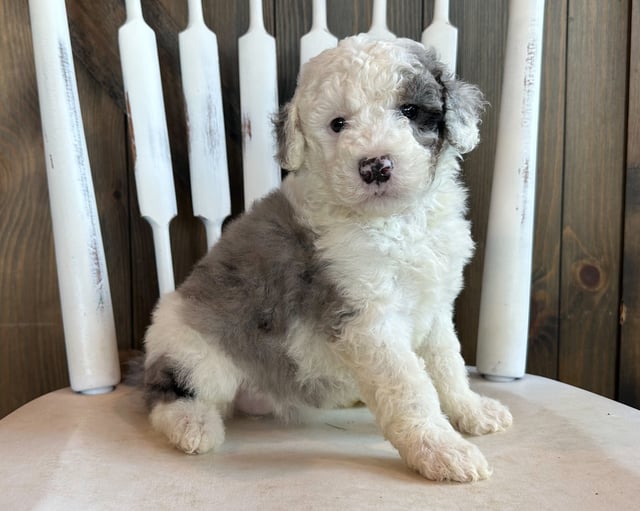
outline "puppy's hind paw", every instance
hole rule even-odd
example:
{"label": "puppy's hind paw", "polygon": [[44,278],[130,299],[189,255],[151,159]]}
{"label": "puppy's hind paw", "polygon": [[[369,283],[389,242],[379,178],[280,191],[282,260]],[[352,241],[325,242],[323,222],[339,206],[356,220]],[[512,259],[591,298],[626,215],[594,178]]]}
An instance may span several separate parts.
{"label": "puppy's hind paw", "polygon": [[513,421],[512,415],[506,406],[502,405],[499,401],[482,396],[475,395],[473,400],[461,403],[457,403],[456,409],[450,413],[449,418],[451,422],[457,430],[463,433],[475,436],[502,431],[510,427]]}
{"label": "puppy's hind paw", "polygon": [[425,445],[406,460],[408,465],[429,480],[439,481],[472,482],[489,478],[492,472],[484,456],[476,446],[460,438],[456,438],[452,443],[442,443]]}
{"label": "puppy's hind paw", "polygon": [[150,419],[153,427],[166,435],[171,444],[188,454],[202,454],[220,446],[224,439],[224,427],[219,412],[214,408],[208,408],[201,403],[191,400],[178,400],[171,403],[159,403],[153,409],[150,415]]}

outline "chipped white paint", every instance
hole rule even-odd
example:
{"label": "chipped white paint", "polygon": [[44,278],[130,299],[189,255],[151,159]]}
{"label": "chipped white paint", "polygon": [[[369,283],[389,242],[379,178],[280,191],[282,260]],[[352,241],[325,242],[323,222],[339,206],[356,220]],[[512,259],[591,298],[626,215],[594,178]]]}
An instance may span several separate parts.
{"label": "chipped white paint", "polygon": [[386,18],[387,18],[387,0],[374,0],[373,5],[372,22],[368,34],[372,37],[380,39],[395,39],[397,36],[388,29]]}
{"label": "chipped white paint", "polygon": [[487,377],[510,379],[522,377],[525,371],[529,321],[536,164],[540,90],[544,0],[510,0],[506,55],[499,120],[498,137],[485,255],[476,363],[479,371]]}
{"label": "chipped white paint", "polygon": [[271,119],[278,109],[276,46],[275,39],[265,31],[263,20],[262,0],[250,0],[250,28],[239,40],[239,67],[243,152],[244,199],[245,209],[249,209],[253,202],[280,185],[281,177],[280,168],[275,159],[276,150],[275,139]]}
{"label": "chipped white paint", "polygon": [[300,45],[300,65],[301,67],[310,59],[325,50],[336,46],[338,41],[336,37],[328,31],[326,9],[326,0],[313,0],[313,16],[311,29],[301,38]]}
{"label": "chipped white paint", "polygon": [[64,0],[29,0],[35,63],[46,160],[48,184],[67,359],[71,386],[76,391],[88,393],[110,392],[120,379],[120,373],[111,297],[89,161],[83,128]]}
{"label": "chipped white paint", "polygon": [[179,34],[179,46],[182,81],[186,107],[189,147],[189,156],[193,213],[203,221],[206,230],[208,247],[213,246],[220,236],[222,222],[231,212],[228,169],[217,41],[216,35],[208,29],[204,21],[201,0],[189,0],[189,23],[186,29]]}
{"label": "chipped white paint", "polygon": [[435,0],[434,13],[432,23],[423,31],[421,41],[425,47],[431,47],[435,48],[441,60],[454,75],[456,70],[457,50],[457,28],[452,25],[449,20],[449,0]]}
{"label": "chipped white paint", "polygon": [[169,223],[176,214],[177,210],[170,152],[155,36],[152,30],[143,19],[140,0],[126,0],[127,20],[119,30],[119,45],[130,130],[130,137],[133,156],[137,194],[141,215],[152,226],[160,294],[174,290],[174,280],[169,231]]}

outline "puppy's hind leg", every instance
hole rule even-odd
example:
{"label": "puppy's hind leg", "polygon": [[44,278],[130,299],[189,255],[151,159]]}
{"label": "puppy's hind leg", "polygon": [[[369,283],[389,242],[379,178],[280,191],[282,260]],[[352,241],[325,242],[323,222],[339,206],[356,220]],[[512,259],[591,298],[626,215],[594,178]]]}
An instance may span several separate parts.
{"label": "puppy's hind leg", "polygon": [[228,412],[241,381],[240,371],[215,343],[215,339],[206,339],[199,333],[180,321],[175,306],[178,295],[167,295],[154,315],[154,322],[148,331],[145,340],[147,355],[145,366],[145,397],[150,413],[152,427],[165,435],[173,445],[186,453],[203,453],[219,447],[224,439],[223,419]]}
{"label": "puppy's hind leg", "polygon": [[506,407],[496,400],[479,395],[470,389],[467,372],[464,361],[460,353],[460,346],[451,318],[437,318],[431,332],[417,352],[424,360],[426,370],[436,387],[443,411],[448,417],[450,421],[460,432],[472,435],[479,435],[506,430],[512,423],[512,415]]}
{"label": "puppy's hind leg", "polygon": [[225,434],[223,422],[219,411],[215,408],[194,398],[188,399],[181,398],[171,402],[159,402],[151,409],[150,420],[153,428],[166,436],[171,444],[188,454],[201,454],[217,448],[223,443]]}
{"label": "puppy's hind leg", "polygon": [[172,445],[189,454],[202,453],[218,448],[224,440],[224,430],[223,419],[233,397],[232,391],[220,393],[207,397],[202,397],[206,392],[211,393],[211,381],[204,385],[195,378],[196,369],[178,369],[178,363],[163,355],[148,366],[146,371],[145,382],[145,396],[150,412],[150,420],[153,428],[165,435]]}

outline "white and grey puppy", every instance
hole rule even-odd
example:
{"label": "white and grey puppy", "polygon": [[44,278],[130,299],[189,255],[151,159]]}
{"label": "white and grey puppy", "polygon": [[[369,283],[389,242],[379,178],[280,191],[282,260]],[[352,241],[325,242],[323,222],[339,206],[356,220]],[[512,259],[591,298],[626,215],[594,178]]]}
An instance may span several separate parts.
{"label": "white and grey puppy", "polygon": [[187,453],[202,453],[219,447],[224,438],[224,421],[239,394],[261,395],[275,415],[291,417],[304,408],[346,406],[361,398],[372,411],[381,430],[409,466],[432,480],[472,481],[488,477],[491,471],[481,452],[458,433],[476,435],[503,430],[511,424],[511,414],[501,403],[472,393],[452,320],[453,303],[462,286],[462,270],[474,250],[466,214],[466,191],[459,179],[459,158],[477,145],[482,97],[478,89],[453,78],[424,46],[408,40],[376,41],[357,35],[310,61],[302,71],[294,97],[276,119],[280,163],[292,172],[280,188],[252,206],[249,212],[231,224],[213,249],[202,259],[178,290],[161,298],[146,336],[145,387],[152,425],[167,436],[171,443]]}

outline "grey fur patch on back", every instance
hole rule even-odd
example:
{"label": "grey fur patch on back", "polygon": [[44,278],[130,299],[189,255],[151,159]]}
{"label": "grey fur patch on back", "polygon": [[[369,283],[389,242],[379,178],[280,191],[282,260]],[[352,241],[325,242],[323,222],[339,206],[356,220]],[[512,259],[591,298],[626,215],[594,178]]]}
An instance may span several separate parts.
{"label": "grey fur patch on back", "polygon": [[245,373],[251,375],[253,385],[280,401],[296,401],[320,407],[330,385],[328,381],[299,382],[296,377],[298,369],[295,363],[287,354],[286,338],[292,325],[297,321],[305,323],[318,331],[320,338],[333,339],[353,313],[326,274],[324,265],[315,249],[313,232],[301,225],[296,218],[292,207],[281,191],[275,191],[256,204],[250,212],[231,223],[215,247],[199,263],[178,291],[184,297],[183,318],[187,324],[208,338],[218,339],[221,347]]}

